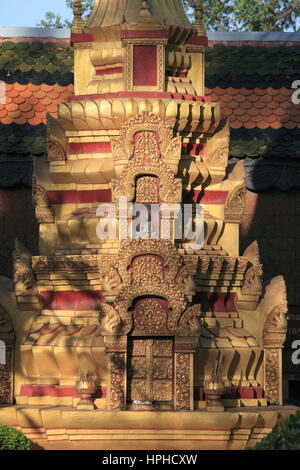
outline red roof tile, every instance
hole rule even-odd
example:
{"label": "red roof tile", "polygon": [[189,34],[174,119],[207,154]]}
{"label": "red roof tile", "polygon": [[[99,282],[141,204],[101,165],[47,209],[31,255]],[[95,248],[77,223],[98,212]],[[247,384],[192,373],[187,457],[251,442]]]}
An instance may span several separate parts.
{"label": "red roof tile", "polygon": [[13,85],[7,83],[6,92],[6,105],[0,105],[0,123],[9,125],[14,122],[21,125],[27,122],[31,125],[37,125],[42,123],[46,123],[46,114],[49,113],[55,117],[57,117],[57,105],[61,102],[66,101],[73,93],[73,85],[63,87],[56,85],[51,86],[44,84],[40,86],[33,85],[29,83],[28,85],[22,85],[18,83],[14,83]]}

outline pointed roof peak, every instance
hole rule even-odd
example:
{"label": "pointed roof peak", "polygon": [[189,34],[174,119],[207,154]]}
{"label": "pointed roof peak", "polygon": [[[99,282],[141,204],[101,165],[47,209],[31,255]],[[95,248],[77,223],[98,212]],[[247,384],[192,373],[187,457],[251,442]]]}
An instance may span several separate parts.
{"label": "pointed roof peak", "polygon": [[194,31],[200,36],[206,35],[206,32],[205,27],[203,21],[203,1],[201,0],[197,0],[195,4],[195,21],[193,27]]}
{"label": "pointed roof peak", "polygon": [[126,24],[135,23],[139,17],[139,23],[143,22],[146,24],[156,23],[162,25],[177,26],[190,29],[191,25],[188,19],[181,0],[95,0],[94,6],[87,26],[90,28],[105,27],[122,24],[125,16]]}
{"label": "pointed roof peak", "polygon": [[149,4],[148,4],[147,0],[142,0],[139,13],[137,17],[129,24],[128,25],[129,27],[134,26],[138,26],[139,28],[146,29],[158,27],[161,29],[162,25],[155,17],[152,13],[151,13]]}

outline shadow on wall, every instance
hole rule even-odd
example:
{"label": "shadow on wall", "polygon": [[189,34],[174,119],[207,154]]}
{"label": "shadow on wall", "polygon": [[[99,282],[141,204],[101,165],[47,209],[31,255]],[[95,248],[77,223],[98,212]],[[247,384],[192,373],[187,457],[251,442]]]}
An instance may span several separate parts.
{"label": "shadow on wall", "polygon": [[32,189],[22,185],[11,188],[0,189],[0,238],[1,242],[0,247],[0,276],[12,277],[13,273],[13,267],[12,254],[14,250],[15,239],[18,238],[29,250],[34,255],[38,254],[38,225],[35,219],[32,197]]}
{"label": "shadow on wall", "polygon": [[246,206],[240,229],[240,253],[244,252],[245,248],[249,246],[254,240],[258,241],[261,259],[263,266],[263,280],[266,281],[278,275],[283,275],[287,286],[288,305],[300,305],[300,290],[296,288],[299,281],[300,259],[300,191],[294,189],[284,192],[274,188],[258,193],[247,191]]}
{"label": "shadow on wall", "polygon": [[265,282],[278,275],[283,275],[286,283],[289,310],[287,330],[287,338],[283,350],[284,396],[284,402],[296,404],[295,398],[300,402],[300,382],[291,379],[299,374],[299,365],[293,363],[293,350],[292,345],[295,340],[300,340],[300,303],[299,275],[300,267],[300,191],[296,189],[284,191],[274,188],[258,193],[247,191],[246,206],[240,229],[240,254],[256,239],[258,242],[263,270],[263,281]]}

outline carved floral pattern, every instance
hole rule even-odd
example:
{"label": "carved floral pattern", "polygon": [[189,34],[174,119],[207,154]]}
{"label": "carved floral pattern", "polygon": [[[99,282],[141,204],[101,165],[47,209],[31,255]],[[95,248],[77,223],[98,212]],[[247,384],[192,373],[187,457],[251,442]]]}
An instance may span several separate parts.
{"label": "carved floral pattern", "polygon": [[110,355],[110,372],[111,376],[110,391],[110,409],[124,409],[124,397],[125,375],[125,354],[121,353],[116,353],[116,352]]}
{"label": "carved floral pattern", "polygon": [[147,335],[151,334],[155,335],[166,334],[167,330],[166,323],[167,325],[167,314],[163,308],[159,304],[159,303],[152,300],[149,300],[142,303],[135,309],[134,314],[134,332]]}
{"label": "carved floral pattern", "polygon": [[35,184],[33,187],[33,198],[35,206],[35,210],[36,218],[39,223],[51,223],[55,222],[55,211],[51,206],[47,194],[45,190],[41,185]]}
{"label": "carved floral pattern", "polygon": [[271,405],[280,405],[280,392],[281,382],[280,377],[281,371],[279,365],[281,349],[265,348],[265,389],[266,397]]}
{"label": "carved floral pattern", "polygon": [[136,203],[149,204],[159,204],[159,196],[158,179],[154,177],[147,176],[138,178],[136,188]]}
{"label": "carved floral pattern", "polygon": [[[152,175],[156,176],[160,182],[160,194],[162,202],[181,202],[182,183],[180,179],[175,179],[175,175],[168,164],[164,160],[163,156],[172,143],[171,148],[176,148],[177,142],[172,145],[173,137],[172,130],[159,118],[151,113],[144,112],[131,120],[122,128],[120,138],[112,139],[112,154],[115,161],[127,160],[128,164],[123,170],[119,178],[111,181],[113,193],[113,198],[116,202],[122,196],[126,196],[129,201],[133,201],[135,194],[136,177],[143,175],[147,176]],[[180,155],[177,155],[179,161]]]}
{"label": "carved floral pattern", "polygon": [[190,379],[191,381],[190,372],[190,354],[186,353],[176,353],[176,386],[175,399],[176,401],[175,406],[176,410],[190,410]]}

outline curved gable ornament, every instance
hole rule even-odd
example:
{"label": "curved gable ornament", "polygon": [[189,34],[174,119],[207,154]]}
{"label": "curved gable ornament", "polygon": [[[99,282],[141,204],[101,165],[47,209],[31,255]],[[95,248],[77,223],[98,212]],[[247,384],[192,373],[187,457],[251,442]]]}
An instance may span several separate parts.
{"label": "curved gable ornament", "polygon": [[181,156],[181,137],[173,137],[172,129],[157,116],[152,113],[145,111],[128,121],[123,127],[119,137],[111,140],[112,154],[115,164],[116,173],[119,178],[111,181],[113,200],[117,201],[121,196],[126,197],[129,201],[133,201],[135,196],[135,187],[137,177],[144,175],[157,176],[160,186],[160,197],[162,202],[181,202],[182,184],[181,180],[175,178]]}
{"label": "curved gable ornament", "polygon": [[224,211],[224,218],[226,222],[233,223],[240,223],[242,218],[245,206],[246,198],[246,186],[244,182],[239,185],[233,190],[229,194],[226,201]]}
{"label": "curved gable ornament", "polygon": [[[121,247],[116,265],[122,282],[114,303],[111,307],[101,306],[104,317],[102,324],[103,333],[111,335],[128,335],[134,327],[133,314],[135,300],[143,298],[147,298],[153,302],[157,299],[166,299],[168,306],[168,311],[165,332],[161,331],[160,335],[179,335],[188,333],[195,334],[195,322],[192,317],[201,310],[199,306],[193,306],[191,311],[188,307],[186,295],[191,293],[191,291],[186,292],[186,286],[178,281],[183,272],[190,279],[195,273],[195,267],[193,263],[185,264],[179,255],[174,245],[167,240],[139,240],[132,241],[123,241]],[[187,315],[183,319],[183,314],[188,311]],[[150,327],[149,333],[153,332]]]}
{"label": "curved gable ornament", "polygon": [[287,308],[286,304],[281,304],[272,310],[268,316],[265,323],[263,333],[263,341],[265,347],[270,347],[281,348],[286,340],[287,326],[287,321],[286,316],[287,312]]}

